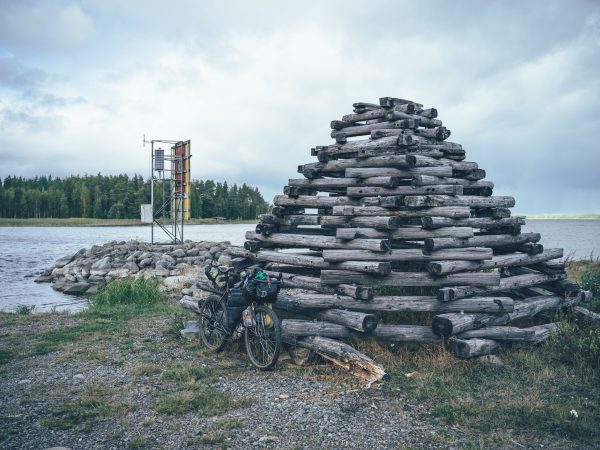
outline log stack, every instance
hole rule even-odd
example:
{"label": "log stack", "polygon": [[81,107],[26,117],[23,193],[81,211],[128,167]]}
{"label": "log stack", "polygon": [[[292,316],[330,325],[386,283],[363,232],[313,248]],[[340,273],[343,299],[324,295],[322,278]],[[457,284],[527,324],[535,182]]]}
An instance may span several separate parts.
{"label": "log stack", "polygon": [[[458,357],[477,357],[508,345],[539,343],[555,328],[554,324],[530,326],[523,319],[576,304],[586,294],[566,277],[562,249],[542,247],[540,234],[520,232],[526,219],[510,215],[515,202],[514,197],[493,195],[494,182],[485,180],[486,172],[475,162],[466,160],[466,152],[460,144],[448,141],[451,133],[438,117],[438,111],[409,100],[383,96],[378,104],[355,102],[353,112],[331,122],[333,144],[314,147],[311,151],[317,161],[297,167],[302,177],[290,179],[280,195],[275,196],[272,212],[261,216],[255,230],[247,232],[245,248],[229,248],[232,255],[257,262],[274,274],[282,273],[286,286],[303,289],[303,294],[282,295],[277,307],[305,319],[283,320],[283,334],[298,343],[310,336],[322,336],[332,339],[371,339],[392,342],[445,342]],[[416,314],[424,312],[423,323],[414,325]]]}

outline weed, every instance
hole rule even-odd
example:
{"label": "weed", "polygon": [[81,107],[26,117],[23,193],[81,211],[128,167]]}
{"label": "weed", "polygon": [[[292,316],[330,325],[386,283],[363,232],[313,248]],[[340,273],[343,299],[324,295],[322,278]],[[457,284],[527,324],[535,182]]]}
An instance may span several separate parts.
{"label": "weed", "polygon": [[228,430],[238,429],[242,427],[243,425],[243,420],[228,418],[230,419],[223,419],[217,420],[214,424],[215,428],[223,430]]}
{"label": "weed", "polygon": [[31,305],[19,304],[16,308],[15,313],[21,315],[30,315],[35,309],[35,305]]}
{"label": "weed", "polygon": [[228,435],[227,433],[221,432],[210,432],[205,434],[201,437],[200,442],[204,444],[218,444],[222,443],[227,439]]}
{"label": "weed", "polygon": [[107,387],[95,384],[91,384],[81,393],[77,399],[58,403],[50,408],[50,414],[41,421],[42,425],[50,428],[65,429],[77,428],[87,432],[91,431],[95,422],[103,418],[114,416],[123,411],[123,405],[115,401],[113,394]]}
{"label": "weed", "polygon": [[195,411],[202,416],[210,416],[219,415],[231,408],[233,403],[229,395],[209,387],[204,387],[200,389],[178,391],[165,394],[160,397],[157,403],[156,410],[160,413],[172,415],[180,415],[191,411]]}
{"label": "weed", "polygon": [[131,373],[135,376],[147,376],[155,374],[159,372],[160,372],[160,368],[157,366],[153,364],[143,364],[134,367],[131,369]]}
{"label": "weed", "polygon": [[11,360],[12,360],[14,356],[14,352],[11,350],[4,348],[0,348],[0,365],[5,364]]}
{"label": "weed", "polygon": [[206,367],[195,366],[189,363],[184,363],[180,364],[175,364],[166,369],[161,377],[167,380],[171,380],[183,383],[193,383],[202,379],[210,379],[214,378],[214,373],[213,369]]}
{"label": "weed", "polygon": [[164,294],[159,288],[159,281],[154,278],[147,279],[143,278],[127,278],[119,280],[114,280],[101,287],[99,291],[91,296],[90,303],[92,308],[99,308],[118,305],[149,305],[156,304],[164,300]]}
{"label": "weed", "polygon": [[155,424],[155,419],[151,417],[147,417],[149,418],[145,418],[140,424],[141,426],[146,428],[151,426]]}
{"label": "weed", "polygon": [[131,440],[127,442],[127,446],[125,447],[128,449],[137,449],[141,448],[145,446],[147,442],[147,438],[139,437],[141,438],[136,438]]}

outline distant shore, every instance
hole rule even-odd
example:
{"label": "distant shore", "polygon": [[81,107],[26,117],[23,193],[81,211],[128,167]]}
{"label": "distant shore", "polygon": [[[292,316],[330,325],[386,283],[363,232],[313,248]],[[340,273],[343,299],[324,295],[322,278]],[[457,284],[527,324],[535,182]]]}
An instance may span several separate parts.
{"label": "distant shore", "polygon": [[543,214],[512,213],[512,216],[523,216],[528,219],[532,219],[563,220],[600,220],[600,214]]}
{"label": "distant shore", "polygon": [[[139,220],[131,219],[104,219],[82,218],[60,218],[20,219],[0,218],[0,227],[95,227],[118,226],[148,226],[149,224],[143,223]],[[255,220],[242,220],[220,221],[210,218],[205,219],[192,219],[185,221],[185,225],[207,225],[230,224],[252,224],[258,222]]]}

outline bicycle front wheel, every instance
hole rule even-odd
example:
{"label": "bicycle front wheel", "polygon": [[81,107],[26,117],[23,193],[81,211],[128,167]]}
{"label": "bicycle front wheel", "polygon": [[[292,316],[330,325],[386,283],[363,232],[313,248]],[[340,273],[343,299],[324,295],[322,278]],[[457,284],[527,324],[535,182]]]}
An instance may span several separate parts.
{"label": "bicycle front wheel", "polygon": [[226,343],[229,332],[227,325],[227,310],[224,302],[218,295],[210,295],[202,306],[200,314],[200,332],[203,343],[211,350],[217,352],[222,350]]}
{"label": "bicycle front wheel", "polygon": [[245,344],[247,353],[253,365],[261,370],[270,370],[276,363],[280,353],[282,344],[280,322],[276,314],[268,306],[259,306],[255,308],[255,326],[246,328],[245,333]]}

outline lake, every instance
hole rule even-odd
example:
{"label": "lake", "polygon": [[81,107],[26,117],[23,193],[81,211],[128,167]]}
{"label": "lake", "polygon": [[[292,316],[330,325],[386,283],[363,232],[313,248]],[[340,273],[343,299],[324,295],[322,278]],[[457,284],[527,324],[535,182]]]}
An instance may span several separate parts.
{"label": "lake", "polygon": [[[78,310],[85,306],[85,300],[53,291],[48,283],[37,284],[33,282],[35,275],[53,264],[56,259],[74,253],[82,248],[114,240],[120,241],[134,239],[145,241],[149,240],[151,228],[142,226],[134,227],[0,227],[0,310],[12,311],[20,304],[35,305],[35,311],[47,311],[53,308],[59,309]],[[576,259],[582,259],[600,256],[600,221],[592,220],[529,220],[523,232],[541,232],[542,238],[541,243],[547,248],[563,247],[566,256]],[[229,241],[237,246],[243,244],[245,232],[254,226],[250,224],[220,224],[216,225],[189,225],[184,228],[185,238],[197,241]]]}

